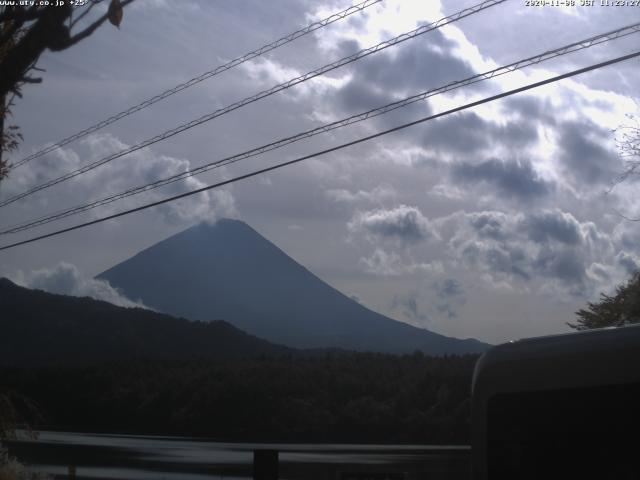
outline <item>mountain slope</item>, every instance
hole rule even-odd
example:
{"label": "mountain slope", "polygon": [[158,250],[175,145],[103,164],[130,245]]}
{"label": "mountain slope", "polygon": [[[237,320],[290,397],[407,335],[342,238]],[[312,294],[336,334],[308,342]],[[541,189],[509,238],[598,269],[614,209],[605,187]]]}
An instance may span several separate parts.
{"label": "mountain slope", "polygon": [[398,353],[411,352],[418,349],[430,354],[477,352],[485,349],[486,345],[473,339],[459,340],[443,336],[396,321],[369,310],[328,285],[292,259],[246,224],[235,220],[223,219],[214,224],[200,224],[162,241],[99,275],[127,296],[168,314],[204,321],[214,318],[223,318],[244,331],[273,342],[300,348],[338,347],[347,349]]}
{"label": "mountain slope", "polygon": [[97,361],[122,360],[133,358],[179,358],[204,357],[220,359],[251,358],[264,354],[272,356],[289,355],[294,350],[275,345],[247,334],[223,321],[203,322],[194,322],[139,308],[125,308],[88,298],[71,297],[27,289],[16,285],[1,277],[0,282],[0,364],[7,365],[66,363],[80,364]]}

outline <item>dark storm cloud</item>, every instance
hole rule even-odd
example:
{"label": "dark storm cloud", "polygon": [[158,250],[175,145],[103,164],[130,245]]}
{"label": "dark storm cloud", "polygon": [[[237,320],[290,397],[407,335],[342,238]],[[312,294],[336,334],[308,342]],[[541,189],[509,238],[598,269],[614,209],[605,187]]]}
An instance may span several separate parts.
{"label": "dark storm cloud", "polygon": [[346,39],[340,41],[337,45],[336,49],[339,54],[339,57],[342,58],[356,53],[363,48],[357,40],[351,39]]}
{"label": "dark storm cloud", "polygon": [[[612,265],[613,246],[611,237],[599,230],[594,223],[587,221],[581,223],[569,213],[557,209],[531,213],[523,212],[512,214],[495,211],[468,213],[460,212],[449,217],[456,226],[455,233],[448,241],[452,254],[468,266],[484,273],[495,282],[508,282],[519,280],[528,283],[537,279],[547,279],[555,282],[556,287],[573,294],[588,296],[596,283],[604,281],[610,274],[608,267],[603,270],[602,265]],[[617,256],[617,264],[623,268],[632,267],[636,259],[631,255]]]}
{"label": "dark storm cloud", "polygon": [[525,218],[521,223],[523,230],[526,231],[530,239],[536,242],[540,243],[552,241],[557,241],[569,245],[579,245],[582,241],[580,226],[573,216],[566,215],[559,211],[549,211],[538,214],[533,214]]}
{"label": "dark storm cloud", "polygon": [[511,218],[500,212],[489,211],[466,215],[463,221],[471,229],[467,232],[464,225],[450,242],[456,253],[467,264],[473,267],[488,271],[494,276],[507,277],[515,277],[525,280],[531,280],[531,275],[529,271],[530,256],[526,250],[526,245],[520,242]]}
{"label": "dark storm cloud", "polygon": [[489,211],[487,212],[482,212],[472,215],[469,219],[469,223],[476,231],[480,237],[489,238],[502,241],[506,240],[509,234],[506,230],[507,226],[506,223],[508,219],[503,213]]}
{"label": "dark storm cloud", "polygon": [[365,83],[361,83],[355,80],[351,80],[345,85],[339,89],[336,95],[336,99],[349,113],[358,113],[362,112],[385,105],[394,101],[393,97],[386,93],[384,93],[377,88]]}
{"label": "dark storm cloud", "polygon": [[590,122],[567,122],[559,126],[559,146],[561,151],[560,160],[574,179],[589,186],[608,183],[612,181],[620,170],[620,161],[616,153],[602,146],[611,139],[611,133]]}
{"label": "dark storm cloud", "polygon": [[573,284],[582,283],[586,276],[587,260],[582,252],[576,249],[565,248],[557,250],[547,248],[540,251],[532,264],[533,268],[536,273],[547,277],[556,278]]}
{"label": "dark storm cloud", "polygon": [[410,40],[395,51],[370,57],[359,66],[357,76],[361,80],[370,82],[380,87],[394,91],[413,91],[417,92],[437,87],[458,79],[462,79],[474,75],[474,71],[465,61],[454,56],[452,51],[455,45],[444,37],[440,31],[434,31],[421,38]]}
{"label": "dark storm cloud", "polygon": [[528,122],[510,122],[503,126],[494,126],[494,133],[499,136],[501,141],[509,145],[516,146],[524,146],[535,142],[538,138],[538,134],[536,129],[532,123]]}
{"label": "dark storm cloud", "polygon": [[425,127],[422,141],[423,147],[439,150],[443,149],[461,153],[471,153],[489,146],[489,138],[485,130],[486,122],[474,113],[468,113],[459,115],[446,117],[432,122]]}
{"label": "dark storm cloud", "polygon": [[556,125],[556,118],[549,112],[553,112],[553,109],[547,100],[530,96],[520,96],[516,95],[505,100],[506,110],[516,112],[522,117],[531,120],[541,121],[548,125]]}
{"label": "dark storm cloud", "polygon": [[[579,224],[573,216],[556,210],[547,212],[518,215],[515,219],[498,215],[479,215],[470,222],[474,228],[485,237],[497,241],[487,247],[484,252],[486,264],[492,271],[518,277],[527,281],[538,275],[556,278],[574,283],[581,282],[584,278],[587,265],[586,259],[581,253],[584,243]],[[545,245],[536,252],[529,242]]]}
{"label": "dark storm cloud", "polygon": [[529,260],[526,251],[520,245],[508,245],[496,246],[488,248],[485,253],[485,259],[490,269],[496,272],[513,276],[519,277],[525,280],[530,280],[531,276],[526,267]]}
{"label": "dark storm cloud", "polygon": [[531,279],[531,275],[527,264],[529,261],[526,254],[520,246],[510,243],[505,243],[496,245],[480,242],[466,244],[460,252],[462,259],[469,265],[473,267],[488,271],[494,277],[515,277],[527,281]]}
{"label": "dark storm cloud", "polygon": [[[352,79],[337,92],[334,99],[340,109],[349,113],[353,113],[380,106],[403,97],[438,87],[456,80],[471,76],[475,73],[465,61],[454,56],[451,50],[456,46],[438,31],[432,31],[427,36],[408,41],[392,51],[386,51],[366,58],[358,62],[358,67],[354,69]],[[347,56],[363,47],[353,40],[348,40],[340,43],[338,47],[340,54]]]}
{"label": "dark storm cloud", "polygon": [[426,127],[422,141],[423,147],[440,150],[451,151],[458,153],[473,153],[493,145],[502,143],[510,147],[523,147],[536,141],[538,137],[537,132],[528,122],[522,123],[509,122],[503,126],[484,120],[475,113],[464,113],[439,119],[431,123]]}
{"label": "dark storm cloud", "polygon": [[517,161],[503,161],[496,159],[490,159],[478,164],[474,164],[467,162],[461,162],[453,165],[451,172],[453,179],[466,183],[484,183],[498,190],[501,194],[522,200],[530,200],[547,195],[553,191],[553,185],[539,177],[533,168],[530,161],[523,160]]}

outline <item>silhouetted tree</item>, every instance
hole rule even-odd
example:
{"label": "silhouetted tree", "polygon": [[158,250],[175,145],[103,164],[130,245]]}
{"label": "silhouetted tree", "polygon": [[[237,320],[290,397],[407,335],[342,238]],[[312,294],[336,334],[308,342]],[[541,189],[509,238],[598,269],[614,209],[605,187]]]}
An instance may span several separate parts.
{"label": "silhouetted tree", "polygon": [[[3,154],[16,148],[22,138],[16,126],[5,125],[16,96],[21,97],[21,88],[28,83],[39,83],[43,80],[32,73],[42,71],[36,67],[39,57],[45,50],[62,51],[88,37],[107,20],[118,27],[122,19],[123,7],[135,0],[111,0],[105,12],[91,22],[86,22],[95,7],[104,0],[89,0],[85,2],[74,2],[67,0],[49,2],[32,2],[34,5],[20,5],[28,2],[18,2],[14,5],[0,6],[0,179],[6,176],[8,171],[8,164]],[[75,3],[84,5],[74,7]]]}
{"label": "silhouetted tree", "polygon": [[477,355],[439,357],[339,352],[329,359],[321,353],[314,357],[299,356],[263,357],[229,360],[198,359],[136,360],[88,365],[52,365],[45,367],[0,367],[0,387],[22,392],[38,403],[49,422],[84,431],[191,435],[238,441],[366,442],[468,444],[470,423],[470,386]]}
{"label": "silhouetted tree", "polygon": [[603,293],[599,302],[594,303],[588,302],[588,308],[579,310],[576,314],[578,318],[576,324],[568,323],[568,325],[575,329],[580,330],[608,327],[618,327],[635,323],[640,323],[640,272],[636,272],[626,284],[617,287],[615,294],[611,296]]}

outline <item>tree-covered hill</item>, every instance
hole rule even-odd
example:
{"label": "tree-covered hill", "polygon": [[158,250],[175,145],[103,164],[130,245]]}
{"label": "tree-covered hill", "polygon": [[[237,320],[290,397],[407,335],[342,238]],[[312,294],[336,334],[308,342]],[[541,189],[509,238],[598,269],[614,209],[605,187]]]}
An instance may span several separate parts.
{"label": "tree-covered hill", "polygon": [[0,279],[0,365],[42,365],[56,363],[80,364],[136,358],[187,358],[191,357],[224,358],[249,358],[261,355],[290,355],[294,350],[275,345],[247,334],[224,321],[198,322],[177,318],[140,308],[125,308],[88,298],[68,297],[20,287],[6,279]]}
{"label": "tree-covered hill", "polygon": [[330,350],[302,351],[274,345],[242,332],[223,321],[193,322],[138,308],[124,308],[87,298],[69,297],[26,289],[2,279],[0,283],[0,332],[0,395],[16,393],[38,407],[48,427],[90,431],[190,435],[237,441],[271,441],[468,443],[470,384],[476,355],[428,357],[419,352],[403,356]]}
{"label": "tree-covered hill", "polygon": [[343,354],[301,358],[271,358],[225,361],[198,360],[132,361],[81,368],[66,367],[29,369],[23,368],[0,368],[0,389],[16,390],[34,400],[44,413],[46,427],[81,431],[186,435],[207,437],[223,441],[409,443],[434,444],[469,444],[470,391],[472,372],[477,356],[427,357],[419,353],[403,356],[363,353]]}

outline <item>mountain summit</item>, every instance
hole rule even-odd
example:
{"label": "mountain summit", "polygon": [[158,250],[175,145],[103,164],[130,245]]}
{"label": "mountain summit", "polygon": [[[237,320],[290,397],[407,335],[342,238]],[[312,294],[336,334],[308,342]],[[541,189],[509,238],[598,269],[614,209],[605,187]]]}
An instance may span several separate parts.
{"label": "mountain summit", "polygon": [[299,348],[337,347],[351,350],[404,353],[420,350],[428,354],[462,353],[483,351],[488,345],[472,339],[461,340],[444,336],[391,319],[370,310],[331,287],[295,261],[245,223],[237,220],[223,219],[213,224],[201,223],[156,244],[97,276],[120,290],[129,298],[142,301],[153,309],[172,315],[197,320],[223,319],[249,333],[276,343]]}

